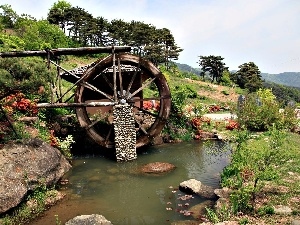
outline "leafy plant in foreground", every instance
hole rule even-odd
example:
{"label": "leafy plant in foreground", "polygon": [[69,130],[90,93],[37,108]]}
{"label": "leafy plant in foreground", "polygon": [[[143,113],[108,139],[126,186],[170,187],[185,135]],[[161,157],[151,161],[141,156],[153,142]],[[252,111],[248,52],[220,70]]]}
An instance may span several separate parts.
{"label": "leafy plant in foreground", "polygon": [[[282,147],[286,138],[286,134],[284,131],[276,129],[274,125],[269,131],[257,138],[258,140],[253,139],[249,132],[245,131],[238,131],[236,138],[236,145],[232,154],[232,160],[229,166],[225,167],[221,175],[221,185],[234,189],[230,197],[232,208],[234,215],[240,211],[247,212],[254,210],[254,202],[257,194],[264,185],[264,181],[273,180],[278,178],[278,171],[274,169],[277,166],[286,162],[289,158],[288,149]],[[255,146],[255,141],[259,141],[260,146]]]}
{"label": "leafy plant in foreground", "polygon": [[245,100],[241,105],[237,113],[238,119],[239,124],[246,129],[252,131],[266,131],[270,129],[274,124],[277,129],[291,129],[295,126],[296,122],[295,112],[295,108],[291,106],[287,106],[281,110],[281,105],[276,101],[276,97],[272,94],[271,90],[265,89],[260,89],[255,93],[253,93],[246,95]]}

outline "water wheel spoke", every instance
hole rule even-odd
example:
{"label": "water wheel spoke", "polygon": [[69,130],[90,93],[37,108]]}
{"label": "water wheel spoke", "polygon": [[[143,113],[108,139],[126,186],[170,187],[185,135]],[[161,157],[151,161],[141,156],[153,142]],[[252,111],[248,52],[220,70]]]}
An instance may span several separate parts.
{"label": "water wheel spoke", "polygon": [[108,142],[111,135],[112,134],[113,126],[110,126],[110,128],[107,135],[105,139],[105,144],[107,145]]}
{"label": "water wheel spoke", "polygon": [[87,130],[91,128],[103,119],[98,119],[94,121],[86,127],[84,128]]}
{"label": "water wheel spoke", "polygon": [[138,110],[143,112],[144,113],[152,116],[156,118],[160,118],[158,115],[148,111],[140,107],[134,105],[133,107],[138,109]]}
{"label": "water wheel spoke", "polygon": [[139,62],[137,67],[132,77],[131,78],[130,82],[126,91],[126,96],[125,94],[126,99],[130,98],[132,96],[129,96],[129,93],[133,83],[140,69],[140,62]]}
{"label": "water wheel spoke", "polygon": [[155,76],[154,78],[150,79],[147,81],[139,88],[130,95],[130,97],[134,97],[134,96],[145,88],[149,86],[156,78]]}
{"label": "water wheel spoke", "polygon": [[140,130],[146,135],[148,134],[146,130],[142,127],[141,123],[135,118],[135,122],[137,123]]}
{"label": "water wheel spoke", "polygon": [[108,94],[100,90],[96,87],[90,84],[91,83],[84,82],[82,83],[81,84],[81,85],[89,89],[99,93],[104,96],[108,99],[112,101],[114,101],[114,99]]}
{"label": "water wheel spoke", "polygon": [[120,92],[120,96],[122,99],[124,94],[123,91],[123,83],[121,69],[120,58],[118,58],[118,68],[119,82]]}
{"label": "water wheel spoke", "polygon": [[106,75],[104,73],[102,76],[112,90],[113,90],[113,86],[109,80],[108,79]]}
{"label": "water wheel spoke", "polygon": [[162,96],[160,97],[153,97],[145,98],[141,98],[131,99],[127,101],[130,103],[139,102],[148,101],[152,101],[152,100],[156,101],[160,101],[162,99],[167,99],[171,97],[169,96]]}

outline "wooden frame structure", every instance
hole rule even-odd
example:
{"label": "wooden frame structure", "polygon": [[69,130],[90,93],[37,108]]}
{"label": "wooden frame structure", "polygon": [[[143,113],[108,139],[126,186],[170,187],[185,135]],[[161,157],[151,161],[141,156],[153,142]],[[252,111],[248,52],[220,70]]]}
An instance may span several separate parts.
{"label": "wooden frame structure", "polygon": [[[55,102],[53,96],[50,103],[39,103],[37,107],[75,107],[77,117],[81,127],[85,128],[90,137],[99,144],[107,148],[114,148],[114,136],[113,127],[112,110],[115,105],[128,104],[134,108],[134,116],[136,131],[136,147],[138,148],[147,144],[156,136],[160,134],[170,113],[171,103],[170,91],[166,80],[162,73],[149,61],[137,56],[126,53],[130,51],[132,47],[126,46],[112,46],[109,47],[64,48],[38,51],[4,52],[0,53],[0,58],[11,57],[19,57],[40,56],[47,57],[48,67],[52,64],[57,67],[57,78],[59,93],[59,97]],[[82,74],[77,74],[63,68],[59,65],[59,56],[64,55],[76,55],[97,54],[100,53],[111,53],[106,57],[98,60],[86,67]],[[61,93],[61,79],[69,81],[74,84],[64,93]],[[76,88],[75,94],[63,102],[63,98],[74,89]],[[74,97],[74,102],[69,101]]]}

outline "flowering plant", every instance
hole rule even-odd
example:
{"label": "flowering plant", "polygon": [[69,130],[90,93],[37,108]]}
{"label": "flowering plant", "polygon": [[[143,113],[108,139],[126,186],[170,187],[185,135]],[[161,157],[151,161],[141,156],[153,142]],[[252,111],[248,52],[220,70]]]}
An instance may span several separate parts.
{"label": "flowering plant", "polygon": [[213,105],[209,107],[209,112],[211,113],[220,111],[221,107],[217,105]]}
{"label": "flowering plant", "polygon": [[240,128],[239,127],[239,126],[238,122],[237,122],[233,120],[229,119],[227,122],[226,129],[228,130],[232,130]]}
{"label": "flowering plant", "polygon": [[159,111],[160,107],[160,106],[159,102],[155,101],[144,101],[143,104],[143,108],[144,110]]}
{"label": "flowering plant", "polygon": [[18,111],[27,115],[30,116],[36,115],[38,112],[38,110],[36,106],[36,102],[30,101],[32,100],[27,99],[23,93],[19,93],[15,94],[12,94],[4,98],[3,107],[6,111],[8,114],[12,114],[14,111]]}

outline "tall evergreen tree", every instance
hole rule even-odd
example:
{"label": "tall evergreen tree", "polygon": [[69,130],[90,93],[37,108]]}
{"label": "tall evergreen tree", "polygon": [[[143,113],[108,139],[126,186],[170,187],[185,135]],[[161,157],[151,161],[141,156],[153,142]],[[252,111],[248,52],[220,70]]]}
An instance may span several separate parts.
{"label": "tall evergreen tree", "polygon": [[212,79],[212,82],[217,81],[215,82],[220,83],[222,76],[224,71],[228,70],[228,67],[224,66],[226,65],[223,61],[224,58],[220,56],[208,55],[210,56],[198,56],[200,57],[199,62],[200,67],[202,71],[202,75],[204,76],[205,72],[208,72]]}
{"label": "tall evergreen tree", "polygon": [[152,25],[137,21],[126,22],[121,19],[115,19],[109,22],[102,17],[95,18],[83,9],[78,7],[73,7],[67,2],[63,0],[60,0],[53,5],[48,14],[48,21],[61,27],[65,33],[68,29],[68,36],[74,40],[78,44],[82,46],[90,46],[127,45],[132,46],[132,52],[137,55],[142,56],[152,61],[156,65],[161,63],[165,63],[167,69],[170,60],[177,60],[182,49],[176,45],[174,37],[168,28],[158,29]]}
{"label": "tall evergreen tree", "polygon": [[58,2],[54,3],[50,10],[49,11],[47,18],[47,19],[51,24],[55,24],[60,26],[64,33],[66,30],[65,31],[67,24],[66,11],[72,7],[71,4],[63,0],[58,0]]}
{"label": "tall evergreen tree", "polygon": [[95,20],[95,24],[96,26],[94,31],[95,31],[93,35],[94,35],[94,41],[96,46],[105,46],[108,41],[108,31],[107,33],[108,27],[108,21],[103,17],[97,17]]}
{"label": "tall evergreen tree", "polygon": [[2,28],[14,28],[15,23],[19,17],[17,13],[12,9],[11,5],[5,4],[4,5],[0,5],[0,19],[1,25],[2,23],[4,27]]}
{"label": "tall evergreen tree", "polygon": [[255,63],[253,62],[248,62],[250,63],[245,63],[239,66],[239,70],[236,72],[234,76],[236,80],[236,82],[241,88],[245,88],[249,90],[249,92],[254,92],[263,87],[263,81],[261,78],[261,73],[259,69]]}
{"label": "tall evergreen tree", "polygon": [[130,26],[130,45],[133,46],[133,53],[140,56],[147,56],[151,50],[150,45],[153,40],[153,34],[155,31],[155,27],[152,25],[137,21],[131,21]]}

